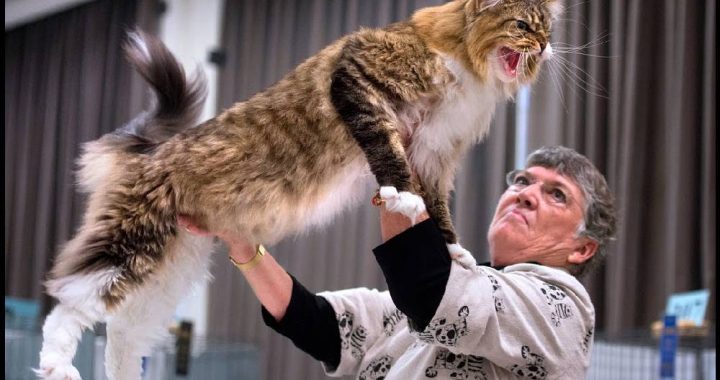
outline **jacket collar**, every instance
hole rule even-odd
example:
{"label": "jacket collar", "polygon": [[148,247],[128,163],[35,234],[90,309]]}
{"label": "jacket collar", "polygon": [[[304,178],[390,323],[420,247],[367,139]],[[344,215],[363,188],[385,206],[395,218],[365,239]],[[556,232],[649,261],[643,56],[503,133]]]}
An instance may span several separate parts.
{"label": "jacket collar", "polygon": [[[507,266],[492,266],[490,262],[484,262],[477,265],[481,266],[485,266],[490,267],[496,270],[501,271]],[[528,262],[524,262],[528,264],[543,265],[538,262],[534,261],[530,261]],[[520,263],[515,263],[518,264]],[[513,265],[515,264],[510,264]]]}

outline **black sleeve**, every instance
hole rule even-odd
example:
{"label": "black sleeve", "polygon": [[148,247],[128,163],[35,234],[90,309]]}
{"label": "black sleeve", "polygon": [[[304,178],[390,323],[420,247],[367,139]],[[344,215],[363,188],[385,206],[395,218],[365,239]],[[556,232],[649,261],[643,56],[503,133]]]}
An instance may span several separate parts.
{"label": "black sleeve", "polygon": [[281,321],[278,321],[262,306],[262,314],[265,324],[281,334],[287,337],[299,348],[309,354],[314,358],[325,363],[331,369],[337,368],[340,362],[341,348],[341,339],[334,309],[325,298],[316,295],[310,292],[292,276],[293,284],[292,295],[287,311]]}
{"label": "black sleeve", "polygon": [[447,247],[439,229],[432,219],[427,219],[392,238],[374,249],[375,256],[384,274],[390,294],[396,306],[407,315],[413,328],[420,331],[424,330],[435,313],[444,295],[451,268],[451,261]]}

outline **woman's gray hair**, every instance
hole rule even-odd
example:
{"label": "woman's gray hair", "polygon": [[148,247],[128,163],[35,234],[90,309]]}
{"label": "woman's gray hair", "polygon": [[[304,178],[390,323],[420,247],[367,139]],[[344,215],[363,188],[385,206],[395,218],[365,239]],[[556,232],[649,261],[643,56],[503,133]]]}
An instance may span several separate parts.
{"label": "woman's gray hair", "polygon": [[607,244],[615,238],[617,220],[613,194],[611,192],[604,177],[594,165],[584,156],[572,149],[560,146],[541,148],[531,153],[526,162],[526,168],[537,166],[555,170],[560,174],[574,181],[582,191],[585,199],[584,212],[584,219],[578,230],[578,236],[586,236],[598,242],[598,248],[594,256],[584,263],[570,266],[570,270],[573,275],[580,277],[590,273],[604,261],[607,253]]}

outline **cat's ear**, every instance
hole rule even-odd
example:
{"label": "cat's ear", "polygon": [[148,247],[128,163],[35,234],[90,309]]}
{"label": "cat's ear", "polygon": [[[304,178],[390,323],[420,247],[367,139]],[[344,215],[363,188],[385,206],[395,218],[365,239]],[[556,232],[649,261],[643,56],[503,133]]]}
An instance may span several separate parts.
{"label": "cat's ear", "polygon": [[564,7],[561,0],[546,0],[545,5],[549,11],[552,17],[552,21],[554,21],[558,19],[563,12],[564,11]]}
{"label": "cat's ear", "polygon": [[466,15],[471,16],[475,16],[488,9],[493,7],[502,2],[502,0],[466,0],[465,9]]}

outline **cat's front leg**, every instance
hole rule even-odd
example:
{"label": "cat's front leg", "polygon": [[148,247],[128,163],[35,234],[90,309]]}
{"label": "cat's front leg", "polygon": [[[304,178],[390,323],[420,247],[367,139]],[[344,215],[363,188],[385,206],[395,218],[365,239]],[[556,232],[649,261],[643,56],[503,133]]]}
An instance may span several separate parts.
{"label": "cat's front leg", "polygon": [[441,192],[431,186],[423,187],[423,196],[429,215],[434,219],[445,239],[451,258],[467,268],[472,268],[476,266],[477,262],[470,252],[459,244],[457,235],[454,228],[448,204],[448,195]]}
{"label": "cat's front leg", "polygon": [[380,196],[384,201],[388,210],[401,213],[410,218],[413,224],[426,209],[422,197],[418,195],[420,187],[412,180],[411,171],[403,143],[392,116],[388,111],[389,106],[387,100],[378,95],[352,65],[342,64],[333,74],[331,88],[331,98],[336,109],[350,133],[364,153],[371,169],[380,187]]}
{"label": "cat's front leg", "polygon": [[378,194],[384,203],[387,210],[393,212],[398,212],[408,217],[413,225],[417,223],[417,218],[427,209],[421,196],[419,196],[410,192],[398,192],[396,188],[392,186],[381,186],[379,190]]}

